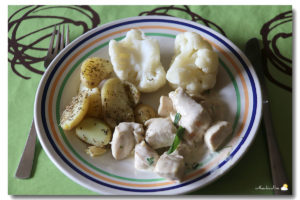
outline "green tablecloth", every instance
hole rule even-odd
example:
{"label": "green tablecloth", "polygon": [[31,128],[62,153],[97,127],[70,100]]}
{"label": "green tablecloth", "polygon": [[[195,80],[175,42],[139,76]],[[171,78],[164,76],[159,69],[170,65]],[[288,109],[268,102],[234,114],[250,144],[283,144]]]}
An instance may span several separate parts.
{"label": "green tablecloth", "polygon": [[[36,157],[33,167],[33,178],[22,180],[13,178],[24,147],[33,116],[33,108],[36,89],[44,71],[43,58],[46,54],[52,28],[42,29],[55,24],[70,24],[70,37],[71,41],[88,30],[114,20],[134,16],[159,14],[170,15],[195,21],[208,26],[221,33],[227,37],[240,48],[244,50],[245,44],[251,37],[257,37],[263,44],[266,60],[265,71],[271,102],[272,117],[284,164],[289,180],[289,189],[292,189],[292,107],[292,6],[179,6],[157,6],[14,6],[8,6],[8,38],[9,42],[8,55],[8,179],[8,195],[92,195],[96,194],[72,181],[61,172],[49,159],[37,140]],[[266,139],[262,130],[260,129],[250,149],[234,168],[222,177],[209,185],[190,194],[273,194],[273,190],[257,188],[269,188],[273,187],[269,165]],[[44,39],[42,35],[48,35]]]}

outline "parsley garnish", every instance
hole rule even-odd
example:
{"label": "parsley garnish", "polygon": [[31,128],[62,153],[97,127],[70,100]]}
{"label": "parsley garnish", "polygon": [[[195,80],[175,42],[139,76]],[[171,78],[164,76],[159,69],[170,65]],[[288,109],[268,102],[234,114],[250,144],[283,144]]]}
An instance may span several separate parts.
{"label": "parsley garnish", "polygon": [[181,114],[180,113],[176,113],[175,118],[173,124],[176,126],[178,126],[179,121],[181,118]]}
{"label": "parsley garnish", "polygon": [[182,126],[178,126],[180,127],[178,128],[174,139],[172,144],[167,153],[167,154],[171,154],[176,149],[183,137],[184,131],[185,133],[185,128],[182,127]]}
{"label": "parsley garnish", "polygon": [[181,126],[178,127],[178,124],[181,118],[181,114],[180,113],[176,113],[173,124],[177,127],[177,129],[175,137],[172,144],[167,152],[167,154],[171,154],[177,147],[182,139],[183,135],[185,131],[185,130],[186,129]]}
{"label": "parsley garnish", "polygon": [[150,166],[154,163],[154,157],[149,158],[148,156],[147,161]]}

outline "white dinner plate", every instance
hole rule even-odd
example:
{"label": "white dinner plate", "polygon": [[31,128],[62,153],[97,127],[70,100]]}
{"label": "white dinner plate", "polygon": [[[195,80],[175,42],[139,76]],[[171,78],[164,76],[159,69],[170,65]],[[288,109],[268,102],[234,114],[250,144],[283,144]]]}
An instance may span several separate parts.
{"label": "white dinner plate", "polygon": [[[100,194],[159,195],[165,194],[169,195],[182,194],[200,188],[217,179],[230,169],[246,152],[253,140],[259,125],[262,110],[261,93],[259,82],[251,64],[243,53],[235,45],[222,35],[207,27],[191,21],[172,17],[153,16],[127,18],[115,21],[100,26],[80,36],[67,46],[52,62],[45,73],[40,83],[36,97],[35,104],[34,119],[39,139],[45,151],[54,164],[66,175],[75,182],[87,188]],[[64,108],[77,93],[80,81],[79,76],[81,62],[90,56],[96,56],[109,59],[108,50],[108,44],[111,39],[121,40],[131,28],[141,29],[148,37],[153,37],[159,41],[161,54],[161,62],[167,71],[173,54],[174,42],[176,35],[182,32],[189,31],[198,33],[212,44],[213,48],[219,54],[219,71],[216,85],[213,91],[227,106],[226,119],[233,124],[232,136],[226,145],[219,152],[208,153],[200,159],[196,168],[187,171],[182,182],[177,182],[164,179],[154,173],[135,170],[132,157],[119,161],[114,160],[109,152],[102,156],[91,158],[85,153],[86,145],[73,134],[64,132],[59,125],[60,116]],[[147,94],[143,96],[142,101],[157,108],[159,96],[168,92],[169,88],[166,86],[153,94]]]}

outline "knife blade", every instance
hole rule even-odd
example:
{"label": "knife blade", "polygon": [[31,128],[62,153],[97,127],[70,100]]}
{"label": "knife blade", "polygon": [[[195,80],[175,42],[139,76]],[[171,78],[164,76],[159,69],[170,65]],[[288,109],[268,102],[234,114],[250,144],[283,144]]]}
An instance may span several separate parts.
{"label": "knife blade", "polygon": [[280,195],[289,195],[291,194],[290,190],[284,190],[283,185],[288,183],[288,181],[278,146],[278,145],[274,131],[271,114],[270,105],[270,101],[263,71],[263,67],[261,50],[259,46],[259,42],[257,38],[251,38],[246,44],[245,53],[248,58],[252,64],[257,75],[260,83],[262,92],[263,108],[263,124],[262,124],[266,134],[270,164],[272,176],[273,185],[274,189],[274,193]]}

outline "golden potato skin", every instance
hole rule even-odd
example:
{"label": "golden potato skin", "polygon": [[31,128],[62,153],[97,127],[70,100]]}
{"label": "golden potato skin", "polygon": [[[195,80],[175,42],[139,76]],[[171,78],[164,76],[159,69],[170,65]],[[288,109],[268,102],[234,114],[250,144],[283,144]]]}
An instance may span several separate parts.
{"label": "golden potato skin", "polygon": [[108,119],[115,122],[115,124],[119,124],[121,122],[133,122],[134,120],[134,115],[133,110],[130,105],[129,99],[122,83],[118,78],[109,78],[104,84],[101,90],[102,109],[104,114],[104,118]]}
{"label": "golden potato skin", "polygon": [[87,112],[87,116],[95,117],[100,118],[101,116],[102,110],[101,93],[99,88],[93,88],[93,90],[96,89],[95,91],[89,93],[88,97],[89,99],[89,107]]}
{"label": "golden potato skin", "polygon": [[72,100],[69,105],[67,105],[61,116],[60,121],[60,126],[61,126],[63,130],[67,131],[71,130],[75,127],[82,121],[86,114],[88,110],[89,106],[89,101],[87,92],[80,92],[77,96],[73,97]]}
{"label": "golden potato skin", "polygon": [[112,75],[113,71],[113,67],[110,61],[100,58],[96,57],[92,57],[87,59],[82,63],[80,77],[81,81],[86,87],[91,88],[97,87],[101,81],[107,78]]}
{"label": "golden potato skin", "polygon": [[155,118],[157,115],[155,111],[151,106],[143,104],[139,104],[136,108],[135,106],[134,113],[136,122],[139,123],[144,124],[144,122],[152,118]]}
{"label": "golden potato skin", "polygon": [[89,101],[89,107],[86,116],[94,117],[99,118],[101,118],[102,114],[102,107],[101,96],[101,92],[99,88],[97,87],[91,89],[86,87],[86,86],[81,83],[79,89],[79,93],[82,92],[87,92]]}

